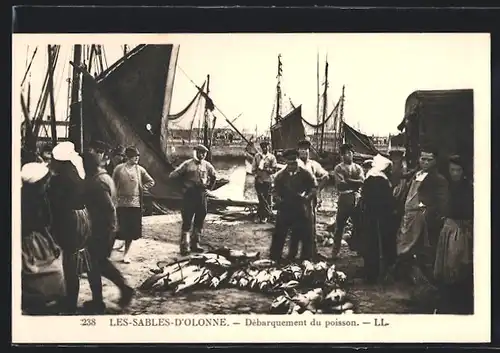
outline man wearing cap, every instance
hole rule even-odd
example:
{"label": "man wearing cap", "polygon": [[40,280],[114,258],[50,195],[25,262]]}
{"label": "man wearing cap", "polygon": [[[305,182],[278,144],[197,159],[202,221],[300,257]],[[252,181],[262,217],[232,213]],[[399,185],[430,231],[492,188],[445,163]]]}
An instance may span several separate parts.
{"label": "man wearing cap", "polygon": [[269,141],[263,141],[260,143],[261,151],[255,154],[252,165],[252,172],[255,177],[255,188],[259,202],[258,211],[258,215],[261,222],[267,222],[268,219],[272,218],[271,201],[271,190],[272,180],[271,176],[275,171],[277,167],[277,162],[276,158],[269,150]]}
{"label": "man wearing cap", "polygon": [[355,208],[360,196],[360,189],[364,180],[364,173],[361,166],[353,162],[353,155],[352,146],[348,144],[344,144],[340,147],[340,151],[342,158],[342,162],[337,165],[334,169],[333,174],[339,194],[336,221],[336,227],[334,235],[334,243],[332,253],[333,258],[336,258],[340,250],[343,232],[348,219],[354,215]]}
{"label": "man wearing cap", "polygon": [[[277,173],[274,179],[274,185],[277,197],[276,203],[278,210],[275,229],[273,234],[270,252],[270,258],[275,261],[280,261],[287,234],[290,229],[292,232],[291,237],[296,239],[293,242],[298,243],[302,241],[301,258],[310,260],[313,256],[312,242],[310,241],[312,228],[311,224],[312,220],[311,203],[316,194],[317,183],[312,173],[306,169],[300,166],[297,158],[298,154],[296,150],[292,149],[285,151],[284,156],[287,161],[287,166]],[[297,254],[289,253],[289,260],[293,260]]]}
{"label": "man wearing cap", "polygon": [[[311,142],[307,140],[302,140],[298,142],[298,151],[300,166],[306,169],[314,175],[318,183],[316,196],[312,198],[312,203],[311,208],[313,220],[312,225],[312,239],[306,240],[312,242],[313,252],[315,256],[316,252],[316,210],[318,202],[318,195],[326,184],[329,178],[328,172],[322,167],[320,163],[310,158],[310,152]],[[295,242],[291,241],[290,246],[290,251],[296,253],[298,245]]]}
{"label": "man wearing cap", "polygon": [[97,155],[98,159],[100,160],[101,166],[102,167],[107,168],[105,167],[109,164],[108,149],[108,145],[102,141],[96,140],[90,143],[86,151],[86,152]]}
{"label": "man wearing cap", "polygon": [[125,149],[123,146],[119,145],[112,151],[110,161],[106,168],[109,174],[112,175],[113,172],[117,165],[126,162]]}
{"label": "man wearing cap", "polygon": [[[200,238],[207,212],[207,191],[213,188],[217,178],[215,169],[212,164],[205,160],[206,156],[208,152],[208,148],[200,144],[194,148],[193,157],[185,161],[170,173],[169,177],[175,179],[180,178],[184,185],[184,193],[181,213],[182,215],[182,220],[180,246],[180,252],[182,256],[188,255],[189,251],[196,252],[202,252],[204,251],[199,245]],[[189,233],[193,225],[191,237]]]}

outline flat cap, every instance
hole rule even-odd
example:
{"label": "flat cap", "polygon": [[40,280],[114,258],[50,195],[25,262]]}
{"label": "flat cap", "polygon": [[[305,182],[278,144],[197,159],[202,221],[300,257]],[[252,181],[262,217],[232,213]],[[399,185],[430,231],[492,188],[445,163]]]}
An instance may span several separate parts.
{"label": "flat cap", "polygon": [[106,151],[108,148],[107,144],[102,141],[96,140],[89,143],[89,147],[94,149],[98,151]]}
{"label": "flat cap", "polygon": [[297,143],[298,148],[310,148],[311,146],[311,142],[308,140],[305,139],[298,141],[298,145]]}
{"label": "flat cap", "polygon": [[298,158],[298,153],[296,149],[288,149],[284,151],[283,156],[286,160],[290,160],[288,161],[294,160]]}
{"label": "flat cap", "polygon": [[343,144],[342,144],[339,149],[341,153],[344,153],[348,151],[353,151],[353,146],[351,144],[347,143]]}
{"label": "flat cap", "polygon": [[202,151],[208,153],[208,151],[209,151],[207,147],[202,144],[199,144],[194,147],[194,150]]}

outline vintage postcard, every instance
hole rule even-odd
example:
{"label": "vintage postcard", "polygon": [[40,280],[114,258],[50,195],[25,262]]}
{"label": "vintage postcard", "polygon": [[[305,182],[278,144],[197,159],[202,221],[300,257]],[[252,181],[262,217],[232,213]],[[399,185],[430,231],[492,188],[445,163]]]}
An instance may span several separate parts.
{"label": "vintage postcard", "polygon": [[446,33],[352,34],[234,34],[13,34],[13,46],[12,319],[13,343],[144,343],[309,342],[313,343],[488,342],[490,338],[490,43],[489,34]]}

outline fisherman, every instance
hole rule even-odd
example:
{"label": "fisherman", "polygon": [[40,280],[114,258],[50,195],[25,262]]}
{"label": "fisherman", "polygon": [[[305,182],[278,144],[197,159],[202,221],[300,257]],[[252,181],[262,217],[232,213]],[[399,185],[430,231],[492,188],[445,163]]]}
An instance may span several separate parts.
{"label": "fisherman", "polygon": [[[202,252],[205,250],[199,246],[199,243],[207,211],[207,191],[214,188],[217,176],[215,169],[212,164],[205,160],[208,150],[206,146],[200,144],[195,147],[193,153],[193,158],[186,160],[173,171],[170,173],[169,177],[174,179],[181,178],[184,185],[184,191],[182,208],[181,212],[182,220],[180,246],[180,252],[182,256],[188,255],[189,251],[196,252]],[[193,228],[190,236],[191,227]]]}
{"label": "fisherman", "polygon": [[342,156],[342,162],[337,165],[334,169],[333,174],[339,194],[337,205],[336,227],[334,235],[334,240],[332,256],[335,260],[340,250],[342,238],[347,221],[354,215],[355,208],[357,203],[360,198],[360,189],[364,180],[364,173],[361,166],[353,162],[353,152],[351,144],[343,144],[340,148],[340,152]]}
{"label": "fisherman", "polygon": [[111,152],[111,156],[109,164],[107,166],[107,170],[110,175],[112,175],[114,170],[116,167],[118,165],[125,162],[126,160],[125,152],[125,148],[123,146],[119,145]]}
{"label": "fisherman", "polygon": [[421,149],[418,170],[409,173],[409,181],[400,198],[405,205],[399,205],[403,210],[403,214],[397,237],[397,246],[398,264],[404,266],[398,266],[400,270],[409,269],[418,270],[420,275],[426,275],[420,271],[425,270],[427,264],[434,264],[435,247],[447,213],[448,195],[448,181],[438,172],[436,162],[437,152],[427,146]]}
{"label": "fisherman", "polygon": [[89,278],[92,277],[92,301],[85,304],[91,313],[103,314],[105,310],[105,305],[103,299],[101,275],[111,281],[120,289],[121,295],[119,302],[120,306],[124,307],[129,304],[135,291],[128,285],[120,272],[109,259],[118,225],[116,211],[116,190],[115,185],[111,177],[102,166],[99,155],[88,152],[84,154],[84,164],[86,175],[85,201],[92,223],[92,232],[87,247],[90,254],[91,267],[89,273]]}
{"label": "fisherman", "polygon": [[262,141],[260,145],[262,153],[257,152],[254,157],[252,165],[252,172],[255,177],[255,188],[259,202],[258,209],[258,216],[261,223],[266,223],[268,220],[273,218],[273,215],[271,207],[271,192],[272,180],[271,175],[276,171],[277,165],[276,157],[269,151],[269,141]]}
{"label": "fisherman", "polygon": [[90,142],[86,152],[88,152],[97,155],[101,161],[103,159],[105,155],[107,150],[107,146],[104,142],[97,140]]}
{"label": "fisherman", "polygon": [[[299,165],[298,154],[295,149],[286,150],[284,156],[287,162],[287,166],[275,174],[274,185],[277,198],[276,204],[278,209],[277,219],[270,250],[270,259],[279,262],[281,258],[287,235],[290,229],[292,238],[296,238],[293,242],[297,243],[302,242],[301,259],[312,259],[313,255],[312,231],[313,213],[311,209],[312,201],[316,196],[317,184],[315,177],[311,172]],[[289,253],[288,259],[292,261],[297,254]]]}
{"label": "fisherman", "polygon": [[[298,142],[298,153],[300,166],[306,169],[314,175],[318,184],[317,189],[317,194],[312,199],[312,203],[311,207],[312,211],[312,238],[308,240],[312,242],[313,254],[316,257],[316,217],[319,195],[329,179],[329,174],[318,162],[310,158],[310,154],[311,142],[307,140],[302,140]],[[292,237],[290,244],[290,252],[296,254],[298,249],[298,243],[295,242],[296,238]]]}

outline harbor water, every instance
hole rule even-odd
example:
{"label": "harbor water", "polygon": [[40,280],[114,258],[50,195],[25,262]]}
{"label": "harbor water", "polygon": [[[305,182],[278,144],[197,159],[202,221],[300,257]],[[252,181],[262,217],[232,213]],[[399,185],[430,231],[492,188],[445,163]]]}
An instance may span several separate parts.
{"label": "harbor water", "polygon": [[[226,199],[239,200],[257,201],[257,197],[254,186],[254,176],[247,173],[248,167],[243,159],[235,159],[234,161],[220,160],[214,159],[213,164],[216,169],[219,176],[228,179],[229,183],[211,193],[218,197]],[[333,185],[327,185],[321,192],[319,196],[321,200],[321,209],[326,210],[333,210],[335,201],[335,189]]]}

